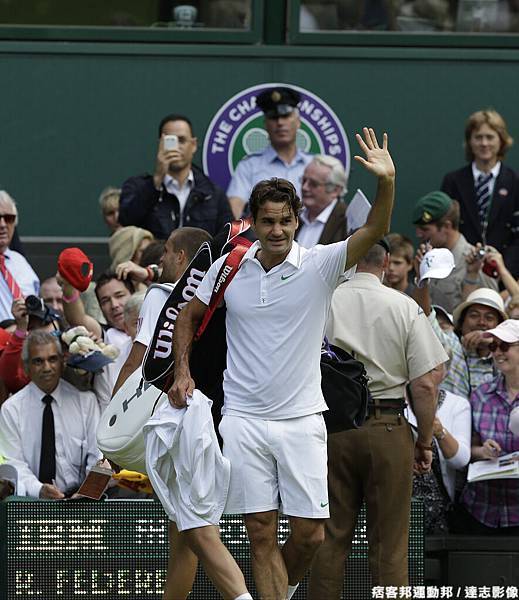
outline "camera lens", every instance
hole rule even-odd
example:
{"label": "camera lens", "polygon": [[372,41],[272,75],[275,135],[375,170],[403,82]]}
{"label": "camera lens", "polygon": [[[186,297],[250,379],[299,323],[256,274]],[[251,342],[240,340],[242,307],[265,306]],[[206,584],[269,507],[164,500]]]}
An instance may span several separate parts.
{"label": "camera lens", "polygon": [[35,295],[28,295],[25,300],[25,304],[28,312],[34,312],[43,310],[44,308],[43,300]]}

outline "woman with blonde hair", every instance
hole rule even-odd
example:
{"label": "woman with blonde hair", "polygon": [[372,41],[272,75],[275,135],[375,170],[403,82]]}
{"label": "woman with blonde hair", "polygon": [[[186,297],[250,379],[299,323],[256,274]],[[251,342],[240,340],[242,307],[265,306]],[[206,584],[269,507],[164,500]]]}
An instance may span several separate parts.
{"label": "woman with blonde hair", "polygon": [[[139,265],[143,250],[152,242],[154,241],[154,237],[152,233],[145,229],[133,226],[119,228],[110,238],[109,243],[109,253],[112,260],[111,266],[111,270],[116,272],[119,265],[128,263],[130,260],[134,265]],[[136,290],[142,291],[146,289],[138,280],[133,281]]]}
{"label": "woman with blonde hair", "polygon": [[120,189],[112,187],[106,187],[101,193],[99,197],[99,203],[104,221],[112,234],[123,226],[118,222],[119,214],[119,203],[121,191]]}

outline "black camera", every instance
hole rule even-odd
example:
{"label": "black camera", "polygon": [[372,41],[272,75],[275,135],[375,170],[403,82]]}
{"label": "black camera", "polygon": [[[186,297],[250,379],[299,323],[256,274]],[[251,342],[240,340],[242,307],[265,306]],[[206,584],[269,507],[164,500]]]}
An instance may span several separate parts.
{"label": "black camera", "polygon": [[28,295],[25,300],[25,305],[29,316],[34,316],[42,320],[45,325],[53,322],[53,321],[61,319],[61,315],[51,307],[44,303],[43,299],[33,295]]}

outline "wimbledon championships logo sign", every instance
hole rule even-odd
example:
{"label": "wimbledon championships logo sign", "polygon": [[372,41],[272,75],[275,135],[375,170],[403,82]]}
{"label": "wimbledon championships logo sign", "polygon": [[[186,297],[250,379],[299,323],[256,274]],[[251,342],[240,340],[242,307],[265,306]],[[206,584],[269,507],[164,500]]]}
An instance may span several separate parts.
{"label": "wimbledon championships logo sign", "polygon": [[256,96],[264,90],[279,86],[289,87],[298,91],[302,97],[299,106],[301,124],[297,138],[297,144],[300,149],[313,154],[327,154],[338,158],[343,164],[348,176],[351,160],[348,140],[342,125],[337,116],[327,104],[314,94],[303,88],[285,83],[265,83],[241,91],[226,102],[212,119],[204,140],[203,151],[203,168],[210,178],[225,190],[239,161],[248,154],[262,152],[269,144],[268,135],[264,128],[264,117],[262,112],[256,105]]}

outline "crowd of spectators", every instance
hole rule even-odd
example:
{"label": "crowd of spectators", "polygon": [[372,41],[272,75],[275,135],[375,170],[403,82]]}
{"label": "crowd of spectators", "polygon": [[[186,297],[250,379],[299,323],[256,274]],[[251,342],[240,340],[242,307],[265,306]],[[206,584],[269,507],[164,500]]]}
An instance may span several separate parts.
{"label": "crowd of spectators", "polygon": [[[0,192],[0,457],[16,469],[17,478],[8,478],[8,490],[17,494],[57,499],[75,494],[87,470],[101,457],[95,442],[96,423],[109,402],[123,365],[128,372],[139,367],[153,331],[140,332],[140,310],[150,284],[175,283],[196,249],[186,252],[169,241],[172,231],[204,230],[201,240],[214,236],[231,218],[247,214],[247,197],[258,180],[277,175],[293,180],[304,206],[296,239],[305,247],[347,238],[346,203],[347,178],[341,163],[332,157],[307,155],[296,148],[299,95],[293,90],[277,88],[263,92],[257,103],[263,110],[271,144],[263,153],[242,159],[226,194],[192,163],[198,142],[189,118],[172,113],[161,120],[154,172],[148,175],[130,177],[118,188],[105,188],[98,202],[109,233],[110,270],[91,279],[92,263],[79,249],[68,253],[56,262],[56,276],[41,282],[23,254],[10,248],[18,221],[16,203],[6,191]],[[519,451],[519,437],[510,430],[510,413],[519,410],[519,197],[519,179],[514,170],[502,163],[512,142],[503,118],[491,109],[471,114],[465,129],[466,166],[445,176],[440,188],[416,199],[410,223],[415,226],[418,244],[397,231],[387,236],[388,251],[380,277],[387,287],[414,298],[450,359],[432,369],[436,400],[432,442],[433,466],[431,472],[414,474],[413,495],[426,500],[426,533],[447,533],[457,521],[457,533],[517,534],[519,526],[519,480],[466,482],[467,464]],[[416,425],[412,396],[407,392],[404,418]],[[72,329],[73,335],[60,342],[63,333]],[[154,293],[163,298],[167,291],[163,289]]]}
{"label": "crowd of spectators", "polygon": [[517,32],[519,28],[519,6],[516,0],[493,0],[481,2],[466,0],[302,0],[300,10],[300,31],[307,32],[330,30],[428,32],[440,31],[449,32],[459,31],[466,32]]}

